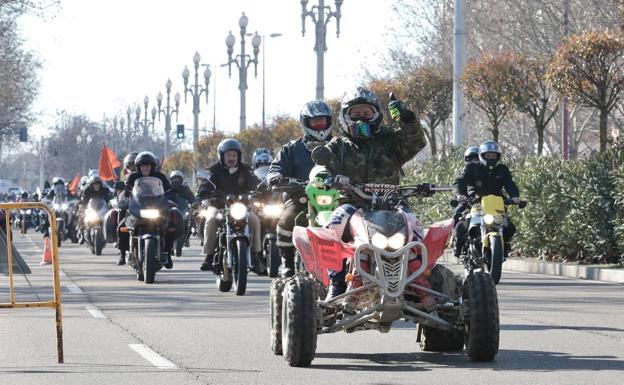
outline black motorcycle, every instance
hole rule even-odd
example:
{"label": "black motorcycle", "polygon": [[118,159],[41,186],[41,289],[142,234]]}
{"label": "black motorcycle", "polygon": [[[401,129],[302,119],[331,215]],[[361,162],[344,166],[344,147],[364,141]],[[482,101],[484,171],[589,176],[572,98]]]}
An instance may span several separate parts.
{"label": "black motorcycle", "polygon": [[137,279],[149,284],[154,283],[156,272],[169,263],[171,263],[169,253],[166,247],[166,236],[178,237],[183,232],[180,228],[182,224],[181,216],[178,210],[170,207],[169,202],[165,195],[161,180],[157,178],[148,176],[137,179],[133,188],[132,195],[128,203],[126,226],[122,231],[128,231],[130,235],[130,250],[129,257],[137,274]]}
{"label": "black motorcycle", "polygon": [[280,194],[274,193],[270,192],[263,192],[258,198],[254,200],[254,205],[257,209],[257,214],[261,223],[262,235],[263,261],[267,267],[269,277],[274,278],[278,276],[280,266],[281,262],[278,250],[276,228],[283,209],[283,203]]}
{"label": "black motorcycle", "polygon": [[184,234],[180,237],[176,239],[174,246],[175,257],[182,257],[182,250],[186,243],[190,235],[192,222],[191,208],[187,199],[179,197],[177,201],[177,207],[181,214],[183,219],[184,227]]}
{"label": "black motorcycle", "polygon": [[91,198],[88,203],[84,213],[84,237],[92,253],[96,255],[101,255],[106,242],[105,241],[103,226],[103,221],[107,211],[108,205],[104,199],[100,198]]}
{"label": "black motorcycle", "polygon": [[216,281],[219,291],[229,292],[234,284],[236,291],[236,295],[244,295],[246,291],[248,269],[251,264],[250,243],[250,231],[247,218],[248,212],[249,196],[242,195],[238,197],[230,193],[225,199],[219,198],[212,198],[217,201],[216,207],[226,207],[219,211],[216,218],[219,222],[217,233],[217,249],[215,255],[217,261],[214,272],[218,275]]}

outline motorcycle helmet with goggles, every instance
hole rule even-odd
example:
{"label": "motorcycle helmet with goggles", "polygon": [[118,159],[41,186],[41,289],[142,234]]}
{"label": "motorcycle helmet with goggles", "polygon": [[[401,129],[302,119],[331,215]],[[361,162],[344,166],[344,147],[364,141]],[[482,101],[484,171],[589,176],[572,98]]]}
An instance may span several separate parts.
{"label": "motorcycle helmet with goggles", "polygon": [[464,163],[466,164],[475,163],[479,163],[479,148],[477,147],[469,147],[465,150],[464,155]]}
{"label": "motorcycle helmet with goggles", "polygon": [[479,160],[481,164],[489,168],[489,169],[493,169],[497,165],[501,158],[502,153],[499,144],[492,140],[487,140],[479,145]]}
{"label": "motorcycle helmet with goggles", "polygon": [[362,87],[358,87],[354,93],[345,97],[341,106],[340,120],[341,128],[346,135],[352,139],[356,139],[360,138],[367,139],[380,132],[383,115],[381,111],[379,98],[371,91]]}

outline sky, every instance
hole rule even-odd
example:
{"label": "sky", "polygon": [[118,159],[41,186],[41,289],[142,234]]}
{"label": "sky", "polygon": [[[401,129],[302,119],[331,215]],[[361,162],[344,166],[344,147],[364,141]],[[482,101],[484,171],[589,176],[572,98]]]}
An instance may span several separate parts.
{"label": "sky", "polygon": [[[266,109],[267,121],[274,115],[287,114],[297,117],[303,104],[315,98],[316,78],[316,55],[314,51],[314,26],[310,18],[306,18],[306,35],[301,35],[301,4],[299,0],[179,0],[175,1],[117,0],[61,0],[61,8],[41,18],[33,15],[22,16],[20,22],[27,46],[37,54],[43,63],[40,73],[40,94],[34,106],[40,117],[33,130],[35,136],[54,124],[56,111],[61,110],[85,114],[94,120],[122,115],[129,105],[134,107],[148,95],[151,109],[159,91],[165,93],[165,83],[169,77],[173,81],[172,96],[177,90],[183,95],[182,71],[186,65],[193,71],[192,58],[196,50],[201,54],[201,63],[210,64],[212,72],[208,106],[202,94],[200,121],[200,136],[204,127],[211,129],[214,123],[214,103],[216,99],[216,128],[228,132],[237,132],[239,127],[240,97],[238,87],[238,69],[232,64],[232,77],[228,78],[227,67],[219,66],[227,61],[225,39],[230,29],[236,38],[234,55],[240,53],[240,29],[237,23],[243,11],[249,17],[248,32],[266,35],[281,33],[281,37],[265,38],[259,54],[258,78],[254,80],[253,65],[248,69],[247,124],[261,123],[262,89],[262,66],[266,64]],[[366,70],[376,72],[379,67],[380,53],[385,52],[386,31],[393,19],[389,0],[347,0],[343,2],[340,37],[336,38],[336,19],[329,21],[325,62],[325,98],[340,97],[360,82]],[[192,129],[192,101],[189,93],[188,103],[180,105],[179,122]],[[155,125],[163,134],[164,118]],[[248,37],[246,48],[248,54],[253,50]],[[326,4],[335,9],[334,0],[326,0]],[[318,4],[318,0],[310,0],[307,7]],[[192,137],[189,129],[186,146]]]}

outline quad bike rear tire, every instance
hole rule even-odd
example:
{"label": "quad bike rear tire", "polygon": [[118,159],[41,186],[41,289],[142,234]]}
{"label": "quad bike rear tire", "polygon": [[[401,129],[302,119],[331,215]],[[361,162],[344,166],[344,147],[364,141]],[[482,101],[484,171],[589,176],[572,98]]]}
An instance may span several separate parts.
{"label": "quad bike rear tire", "polygon": [[500,333],[498,304],[496,287],[490,275],[483,272],[472,272],[464,282],[463,291],[463,305],[467,314],[465,318],[465,339],[466,353],[472,361],[479,362],[488,362],[493,360],[498,352],[499,346],[499,333]]}
{"label": "quad bike rear tire", "polygon": [[317,308],[315,288],[315,282],[311,278],[301,275],[296,275],[285,282],[283,293],[282,308],[282,344],[283,356],[290,366],[297,367],[308,367],[314,358],[317,344]]}

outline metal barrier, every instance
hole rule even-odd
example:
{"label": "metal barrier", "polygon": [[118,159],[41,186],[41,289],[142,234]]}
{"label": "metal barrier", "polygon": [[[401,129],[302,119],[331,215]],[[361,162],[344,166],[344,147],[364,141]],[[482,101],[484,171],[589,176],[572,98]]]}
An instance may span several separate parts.
{"label": "metal barrier", "polygon": [[[6,220],[6,236],[8,248],[9,281],[10,289],[10,303],[0,303],[0,309],[7,308],[18,308],[47,307],[54,308],[56,315],[55,319],[56,327],[57,353],[58,363],[64,363],[63,349],[62,328],[61,295],[59,269],[57,231],[57,223],[54,213],[49,206],[43,203],[35,202],[22,202],[18,203],[0,203],[0,210],[5,210]],[[45,210],[49,216],[52,253],[53,276],[54,298],[52,301],[15,303],[13,275],[13,266],[12,245],[10,219],[10,210],[29,209],[27,208]]]}

